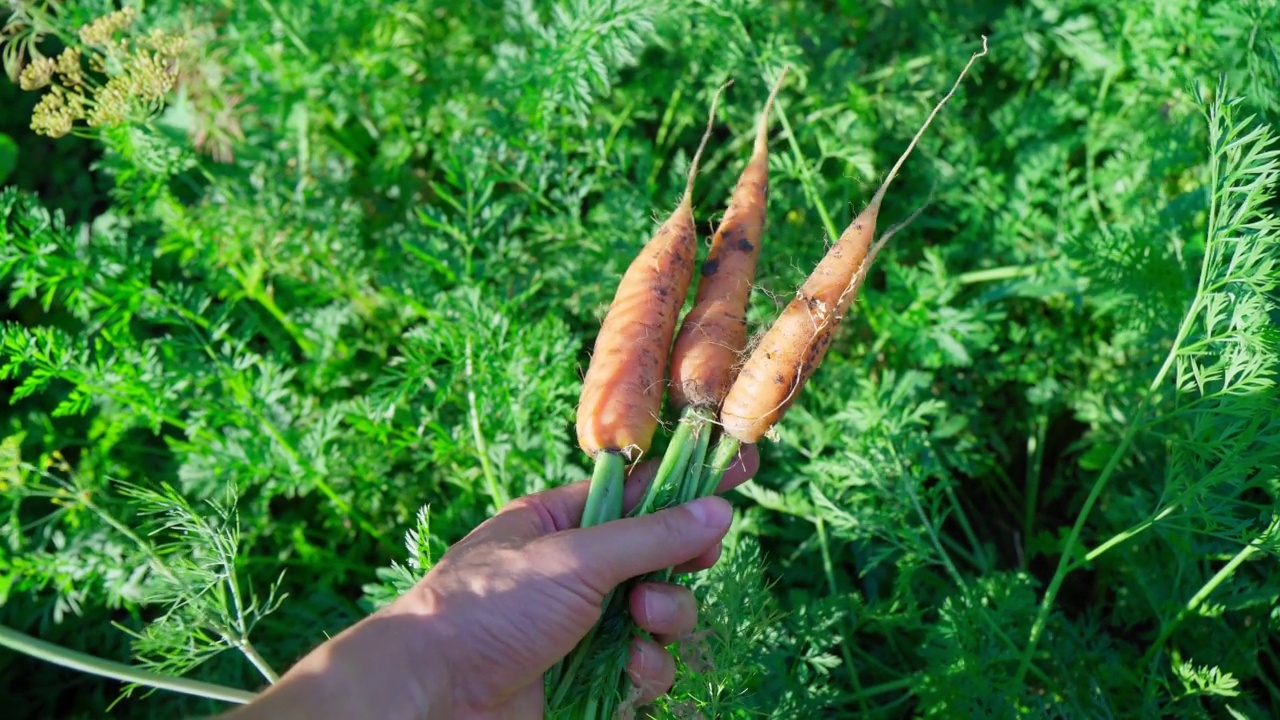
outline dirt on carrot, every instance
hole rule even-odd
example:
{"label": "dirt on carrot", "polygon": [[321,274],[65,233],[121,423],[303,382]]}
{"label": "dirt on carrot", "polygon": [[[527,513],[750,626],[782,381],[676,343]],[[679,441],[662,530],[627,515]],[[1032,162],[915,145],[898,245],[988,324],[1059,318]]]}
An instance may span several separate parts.
{"label": "dirt on carrot", "polygon": [[598,336],[587,373],[584,378],[577,413],[577,434],[580,447],[591,457],[605,449],[636,456],[648,451],[659,420],[667,365],[676,323],[687,295],[696,260],[698,245],[692,209],[692,193],[701,155],[710,136],[719,99],[728,82],[714,95],[706,131],[690,164],[685,190],[680,203],[631,263],[622,278]]}
{"label": "dirt on carrot", "polygon": [[776,81],[760,115],[752,153],[731,195],[725,215],[714,235],[707,259],[702,265],[694,306],[686,316],[672,350],[670,392],[675,408],[696,407],[717,408],[727,392],[747,342],[746,308],[755,277],[755,271],[761,248],[767,212],[769,112],[789,69],[784,67]]}

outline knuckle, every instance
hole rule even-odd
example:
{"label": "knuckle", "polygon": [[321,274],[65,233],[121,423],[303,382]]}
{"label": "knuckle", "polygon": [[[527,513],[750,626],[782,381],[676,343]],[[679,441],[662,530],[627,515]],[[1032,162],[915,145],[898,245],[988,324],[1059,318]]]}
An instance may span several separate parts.
{"label": "knuckle", "polygon": [[527,521],[536,530],[544,534],[554,532],[557,525],[557,520],[538,494],[534,494],[513,499],[507,502],[498,513],[519,517]]}
{"label": "knuckle", "polygon": [[682,507],[677,507],[664,512],[660,512],[656,516],[660,521],[660,530],[669,537],[675,540],[682,540],[695,535],[697,526],[696,521],[689,509]]}
{"label": "knuckle", "polygon": [[543,573],[558,587],[581,606],[599,610],[603,599],[613,587],[608,568],[602,567],[598,560],[586,553],[578,552],[574,545],[566,545],[551,537],[545,537],[535,542],[531,556],[540,558]]}
{"label": "knuckle", "polygon": [[529,508],[532,503],[530,496],[523,496],[508,501],[500,508],[499,513],[507,513],[518,512],[523,510]]}

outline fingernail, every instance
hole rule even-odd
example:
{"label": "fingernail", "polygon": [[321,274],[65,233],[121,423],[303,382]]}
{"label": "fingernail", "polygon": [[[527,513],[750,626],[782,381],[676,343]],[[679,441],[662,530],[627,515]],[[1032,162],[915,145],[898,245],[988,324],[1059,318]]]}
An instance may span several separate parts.
{"label": "fingernail", "polygon": [[631,677],[633,684],[639,685],[645,680],[645,654],[641,646],[636,642],[632,642],[630,649],[630,661],[627,666],[627,670]]}
{"label": "fingernail", "polygon": [[695,500],[685,505],[698,522],[709,529],[718,530],[727,529],[732,519],[732,507],[725,499],[715,496],[710,496]]}
{"label": "fingernail", "polygon": [[650,625],[661,627],[673,619],[677,611],[676,601],[666,593],[650,586],[644,594],[644,608],[646,619]]}

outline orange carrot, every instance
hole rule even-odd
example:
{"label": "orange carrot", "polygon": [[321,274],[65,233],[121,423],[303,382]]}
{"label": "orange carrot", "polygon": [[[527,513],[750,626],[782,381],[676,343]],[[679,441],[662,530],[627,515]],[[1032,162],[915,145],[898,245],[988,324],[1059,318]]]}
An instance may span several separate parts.
{"label": "orange carrot", "polygon": [[836,329],[856,294],[874,257],[872,242],[882,201],[890,184],[936,115],[952,96],[976,59],[987,53],[985,36],[982,51],[973,55],[948,93],[935,107],[878,189],[867,207],[844,231],[750,355],[725,398],[720,417],[725,434],[741,442],[755,443],[771,429],[794,401],[829,349]]}
{"label": "orange carrot", "polygon": [[[675,325],[687,294],[697,254],[697,241],[692,208],[692,192],[700,158],[709,138],[720,95],[730,83],[726,83],[714,95],[705,133],[691,161],[683,196],[678,206],[638,254],[623,275],[601,329],[584,380],[577,413],[577,432],[580,447],[596,461],[580,526],[585,528],[618,519],[623,514],[624,462],[648,451],[657,426],[665,387],[664,380]],[[569,699],[569,694],[590,686],[595,676],[614,674],[608,682],[621,682],[622,669],[611,670],[608,665],[585,664],[597,646],[598,622],[569,654],[550,670],[547,679],[549,707],[562,709],[573,703],[586,703],[583,716],[612,717],[612,696],[598,698],[589,694]],[[616,592],[610,591],[602,605],[612,611]]]}
{"label": "orange carrot", "polygon": [[709,138],[719,97],[728,82],[714,96],[707,129],[689,167],[685,191],[678,206],[638,254],[624,274],[598,336],[583,385],[577,412],[577,434],[580,447],[593,458],[603,450],[634,456],[648,451],[657,426],[663,395],[666,369],[676,322],[687,295],[697,252],[697,240],[692,209],[692,193],[700,156]]}
{"label": "orange carrot", "polygon": [[691,407],[717,408],[728,391],[747,341],[746,307],[754,279],[765,224],[768,189],[768,115],[788,70],[784,67],[771,92],[760,115],[752,154],[733,191],[724,217],[714,235],[707,260],[703,263],[694,306],[686,316],[672,350],[670,389],[673,405],[678,408]]}

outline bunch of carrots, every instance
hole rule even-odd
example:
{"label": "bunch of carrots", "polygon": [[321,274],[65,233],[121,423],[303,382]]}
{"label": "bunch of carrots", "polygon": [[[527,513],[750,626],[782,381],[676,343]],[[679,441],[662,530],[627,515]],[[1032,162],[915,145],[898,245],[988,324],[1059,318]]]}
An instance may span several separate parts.
{"label": "bunch of carrots", "polygon": [[[665,394],[679,419],[652,483],[630,515],[641,515],[714,493],[744,443],[758,443],[782,418],[822,360],[880,249],[910,218],[875,237],[880,208],[887,189],[935,116],[952,96],[976,59],[987,53],[985,36],[982,50],[971,57],[948,93],[939,101],[862,212],[846,228],[783,311],[749,352],[746,312],[764,234],[768,188],[768,116],[787,72],[784,67],[760,114],[751,155],[736,184],[701,268],[694,304],[675,331],[695,271],[698,245],[691,198],[700,158],[711,132],[722,87],[713,97],[707,129],[691,161],[681,201],[625,271],[598,336],[582,389],[577,414],[578,444],[596,463],[581,526],[586,527],[622,518],[625,467],[649,451],[661,419]],[[547,677],[547,717],[580,720],[609,720],[629,705],[625,668],[629,639],[639,631],[626,616],[625,593],[616,589],[605,601],[601,621]],[[670,568],[657,579],[670,579]]]}

